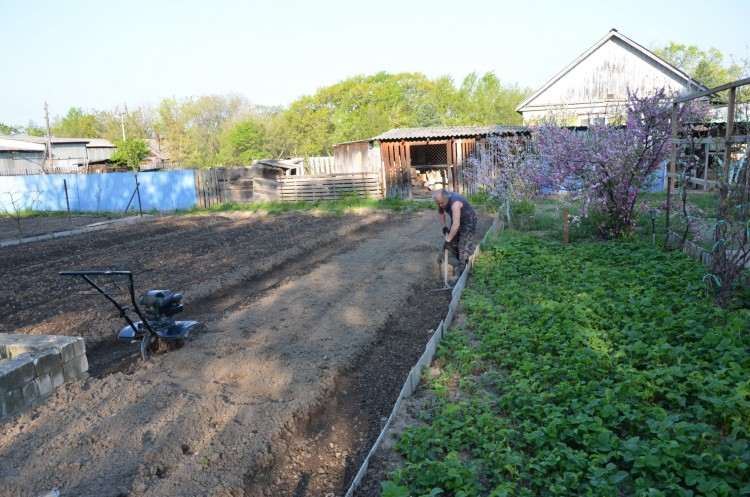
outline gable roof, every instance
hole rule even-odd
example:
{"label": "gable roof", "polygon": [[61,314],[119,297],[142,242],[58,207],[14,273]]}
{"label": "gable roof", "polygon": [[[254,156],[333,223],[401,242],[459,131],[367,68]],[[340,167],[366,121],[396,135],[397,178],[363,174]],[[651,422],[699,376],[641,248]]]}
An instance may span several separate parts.
{"label": "gable roof", "polygon": [[612,28],[609,33],[581,55],[516,107],[517,112],[522,113],[523,109],[529,106],[553,86],[580,66],[596,52],[609,43],[615,43],[630,49],[644,60],[671,79],[689,88],[694,87],[695,91],[702,91],[708,88],[693,79],[686,73],[657,56],[652,52]]}

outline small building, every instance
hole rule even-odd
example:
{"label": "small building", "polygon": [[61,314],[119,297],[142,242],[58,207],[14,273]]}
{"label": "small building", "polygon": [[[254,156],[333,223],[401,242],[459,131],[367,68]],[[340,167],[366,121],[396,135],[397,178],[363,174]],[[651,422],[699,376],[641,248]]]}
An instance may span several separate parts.
{"label": "small building", "polygon": [[18,142],[14,144],[4,145],[5,142],[0,137],[0,175],[5,176],[27,175],[40,174],[44,172],[44,165],[46,157],[46,147],[43,145],[25,142]]}
{"label": "small building", "polygon": [[382,168],[382,180],[386,197],[409,199],[429,198],[433,190],[443,188],[453,191],[464,192],[468,186],[463,177],[463,167],[466,159],[473,155],[478,144],[492,135],[509,136],[530,135],[530,128],[523,126],[455,126],[451,127],[405,128],[393,129],[373,138],[372,141],[379,142]]}
{"label": "small building", "polygon": [[[91,139],[73,138],[51,138],[51,164],[48,164],[49,155],[47,151],[47,138],[43,137],[20,135],[0,136],[0,147],[5,147],[4,164],[9,167],[0,169],[0,174],[25,174],[85,172],[85,168],[88,164],[87,145]],[[8,162],[9,152],[11,157],[13,162]],[[42,155],[40,159],[39,155],[40,151]]]}
{"label": "small building", "polygon": [[610,32],[516,107],[516,111],[522,115],[525,123],[533,123],[551,112],[562,114],[571,126],[585,126],[596,123],[606,123],[609,116],[621,113],[627,100],[628,89],[642,95],[653,94],[654,90],[664,87],[666,91],[681,95],[706,90],[704,86],[692,79],[684,72],[668,63],[650,51],[620,33],[613,28]]}
{"label": "small building", "polygon": [[91,173],[101,173],[106,172],[110,167],[110,162],[112,155],[116,149],[115,145],[107,140],[96,138],[94,139],[90,139],[86,145],[88,172]]}
{"label": "small building", "polygon": [[374,146],[373,140],[369,139],[341,143],[334,145],[334,157],[333,161],[336,173],[345,173],[378,172],[380,169],[380,161],[379,148]]}

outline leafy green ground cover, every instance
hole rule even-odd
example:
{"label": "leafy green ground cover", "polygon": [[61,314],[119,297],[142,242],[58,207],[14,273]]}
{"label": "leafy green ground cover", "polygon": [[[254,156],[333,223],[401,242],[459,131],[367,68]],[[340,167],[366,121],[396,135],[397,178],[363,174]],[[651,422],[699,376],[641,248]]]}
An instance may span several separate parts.
{"label": "leafy green ground cover", "polygon": [[445,336],[437,360],[440,372],[425,380],[436,395],[422,413],[427,425],[408,429],[396,447],[406,460],[382,487],[384,497],[416,495],[479,496],[700,496],[750,495],[750,312],[718,309],[705,295],[701,282],[702,268],[681,254],[660,251],[658,247],[642,243],[573,244],[564,249],[561,244],[506,231],[497,243],[485,248],[474,269],[472,286],[465,291],[466,326]]}

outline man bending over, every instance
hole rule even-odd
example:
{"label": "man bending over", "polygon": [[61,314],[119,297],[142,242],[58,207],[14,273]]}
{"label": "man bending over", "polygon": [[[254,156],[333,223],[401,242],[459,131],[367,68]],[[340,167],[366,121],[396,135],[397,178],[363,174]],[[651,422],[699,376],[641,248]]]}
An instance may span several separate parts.
{"label": "man bending over", "polygon": [[[433,199],[438,206],[438,214],[445,239],[444,247],[454,252],[451,245],[456,246],[456,240],[458,246],[456,255],[459,262],[454,274],[454,279],[458,279],[468,264],[469,258],[473,253],[475,249],[474,237],[477,221],[477,215],[468,201],[460,194],[440,189],[433,192]],[[451,218],[450,228],[447,227],[445,213]]]}

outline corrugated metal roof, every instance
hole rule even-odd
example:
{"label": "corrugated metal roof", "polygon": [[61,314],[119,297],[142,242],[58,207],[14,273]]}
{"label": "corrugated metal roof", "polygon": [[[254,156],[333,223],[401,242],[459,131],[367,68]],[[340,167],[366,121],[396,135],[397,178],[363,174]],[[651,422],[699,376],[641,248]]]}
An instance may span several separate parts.
{"label": "corrugated metal roof", "polygon": [[90,148],[95,147],[115,148],[115,145],[111,142],[107,140],[98,138],[94,138],[96,139],[89,139],[87,144],[86,146]]}
{"label": "corrugated metal roof", "polygon": [[[46,144],[46,137],[42,137],[23,135],[12,135],[10,136],[2,136],[3,139],[25,142]],[[51,140],[52,143],[87,143],[91,141],[91,139],[81,138],[60,138],[52,137]]]}
{"label": "corrugated metal roof", "polygon": [[42,152],[44,151],[28,146],[21,145],[14,147],[0,145],[0,152]]}
{"label": "corrugated metal roof", "polygon": [[447,138],[470,137],[479,135],[483,135],[515,133],[522,133],[529,132],[529,128],[525,126],[451,126],[449,127],[405,128],[399,128],[390,130],[371,139],[373,140],[384,141],[394,140],[417,139],[430,139]]}

